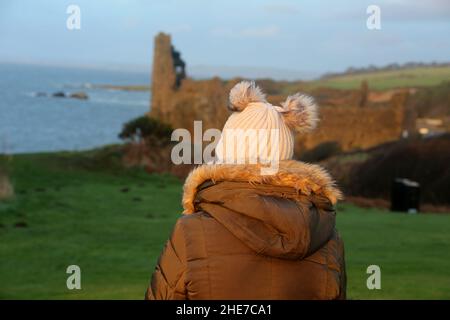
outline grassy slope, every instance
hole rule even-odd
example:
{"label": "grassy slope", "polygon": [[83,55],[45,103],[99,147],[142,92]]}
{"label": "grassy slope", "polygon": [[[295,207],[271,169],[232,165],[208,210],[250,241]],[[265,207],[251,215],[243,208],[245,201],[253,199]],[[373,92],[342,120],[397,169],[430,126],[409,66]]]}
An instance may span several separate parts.
{"label": "grassy slope", "polygon": [[[371,90],[384,90],[397,88],[414,87],[424,87],[437,85],[444,81],[450,81],[450,67],[422,67],[410,69],[373,72],[362,74],[337,76],[331,78],[312,81],[291,82],[286,84],[282,91],[286,95],[301,88],[310,90],[321,87],[327,87],[341,89],[359,89],[363,80],[367,80]],[[146,91],[150,90],[150,85],[101,85],[97,87],[119,90],[132,91]]]}
{"label": "grassy slope", "polygon": [[[93,153],[77,154],[48,154],[15,156],[10,166],[17,197],[7,203],[0,203],[0,298],[51,298],[74,299],[109,298],[142,299],[154,264],[175,220],[180,212],[181,182],[170,176],[148,175],[139,171],[124,171],[116,169],[113,161],[102,167],[95,164]],[[448,249],[450,221],[450,215],[400,215],[384,213],[374,210],[360,209],[350,205],[340,205],[338,225],[346,243],[347,265],[349,277],[348,290],[349,298],[450,298],[450,253]],[[382,272],[382,291],[368,291],[365,286],[367,276],[365,270],[369,264],[380,264]],[[72,264],[78,264],[82,270],[82,291],[70,291],[66,289],[66,267]],[[18,222],[25,222],[29,225],[24,228],[13,227]]]}
{"label": "grassy slope", "polygon": [[383,71],[357,75],[345,75],[317,81],[310,82],[309,84],[313,87],[331,87],[341,89],[355,89],[361,87],[361,81],[366,80],[368,81],[370,89],[381,90],[406,87],[411,87],[434,86],[440,84],[441,82],[450,80],[450,67],[439,67],[435,68],[431,67],[421,67],[423,68],[418,68],[402,70]]}

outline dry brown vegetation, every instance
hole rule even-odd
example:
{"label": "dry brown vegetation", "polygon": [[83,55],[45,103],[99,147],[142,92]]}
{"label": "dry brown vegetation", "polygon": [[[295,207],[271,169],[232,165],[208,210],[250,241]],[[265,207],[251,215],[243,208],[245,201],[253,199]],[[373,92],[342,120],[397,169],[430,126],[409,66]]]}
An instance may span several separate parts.
{"label": "dry brown vegetation", "polygon": [[336,156],[323,162],[326,167],[330,169],[347,195],[355,197],[360,197],[389,200],[392,182],[396,178],[407,178],[419,182],[421,186],[422,203],[435,206],[450,206],[450,134],[431,138],[401,140],[397,142],[382,145],[367,151]]}
{"label": "dry brown vegetation", "polygon": [[3,200],[10,198],[14,195],[13,187],[12,186],[6,173],[0,167],[0,201]]}

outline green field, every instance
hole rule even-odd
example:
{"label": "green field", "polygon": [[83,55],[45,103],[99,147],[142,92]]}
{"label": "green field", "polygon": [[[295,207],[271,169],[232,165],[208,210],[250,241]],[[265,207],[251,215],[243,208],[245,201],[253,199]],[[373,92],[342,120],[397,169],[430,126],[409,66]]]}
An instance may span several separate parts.
{"label": "green field", "polygon": [[[379,91],[399,88],[418,87],[428,87],[438,85],[446,81],[450,81],[450,67],[420,67],[401,70],[380,71],[349,75],[342,75],[323,79],[308,81],[300,81],[286,82],[281,91],[282,94],[287,95],[298,90],[311,90],[322,87],[341,89],[360,89],[362,80],[367,80],[369,85],[370,90],[375,90]],[[133,91],[150,91],[150,85],[102,85],[98,87],[118,90]]]}
{"label": "green field", "polygon": [[[176,218],[180,215],[181,180],[165,175],[150,175],[138,170],[124,171],[118,164],[118,154],[106,149],[92,152],[25,155],[18,155],[10,159],[1,158],[0,164],[7,165],[16,191],[16,198],[0,204],[0,299],[42,299],[142,299],[156,260]],[[352,299],[401,299],[405,298],[450,299],[450,215],[405,215],[358,208],[348,204],[339,205],[338,225],[346,245],[348,279],[348,297]],[[366,287],[366,267],[373,264],[380,265],[382,273],[382,290],[369,291]],[[80,265],[82,273],[81,282],[82,290],[69,291],[66,287],[66,267],[73,264]]]}
{"label": "green field", "polygon": [[368,73],[364,74],[346,75],[338,76],[326,79],[309,82],[310,87],[330,87],[340,89],[355,89],[360,88],[362,80],[368,80],[369,88],[375,90],[382,90],[398,88],[413,87],[425,87],[438,85],[444,81],[450,81],[450,67],[421,67],[402,70],[382,71]]}

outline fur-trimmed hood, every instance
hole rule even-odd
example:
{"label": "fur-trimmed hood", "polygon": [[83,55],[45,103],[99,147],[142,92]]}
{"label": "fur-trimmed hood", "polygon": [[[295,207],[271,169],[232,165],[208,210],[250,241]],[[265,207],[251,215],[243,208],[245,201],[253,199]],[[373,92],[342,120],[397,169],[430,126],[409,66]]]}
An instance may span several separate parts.
{"label": "fur-trimmed hood", "polygon": [[294,188],[300,194],[308,196],[312,194],[326,197],[333,205],[344,197],[341,192],[336,186],[335,182],[325,169],[318,165],[310,164],[293,160],[280,161],[278,171],[272,175],[261,175],[261,164],[222,164],[202,165],[196,168],[190,173],[185,182],[182,202],[184,210],[183,214],[190,214],[196,212],[194,202],[199,186],[203,183],[209,180],[213,182],[226,181],[243,182],[247,182],[254,185],[258,184],[288,187]]}

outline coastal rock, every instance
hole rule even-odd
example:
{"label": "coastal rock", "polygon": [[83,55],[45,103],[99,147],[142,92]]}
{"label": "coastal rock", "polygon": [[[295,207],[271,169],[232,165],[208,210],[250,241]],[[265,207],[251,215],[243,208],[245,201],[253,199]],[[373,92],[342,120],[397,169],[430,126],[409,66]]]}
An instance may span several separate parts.
{"label": "coastal rock", "polygon": [[88,95],[84,92],[76,92],[71,94],[70,93],[70,98],[73,98],[82,100],[86,100],[88,99]]}
{"label": "coastal rock", "polygon": [[60,91],[53,93],[53,95],[51,96],[56,97],[66,97],[66,94],[64,92]]}
{"label": "coastal rock", "polygon": [[[84,92],[76,92],[69,94],[64,93],[66,92],[61,91],[57,91],[51,95],[52,97],[61,98],[71,98],[75,99],[86,100],[88,99],[88,95]],[[38,92],[35,96],[37,97],[41,97],[46,96],[46,93],[42,92]]]}

